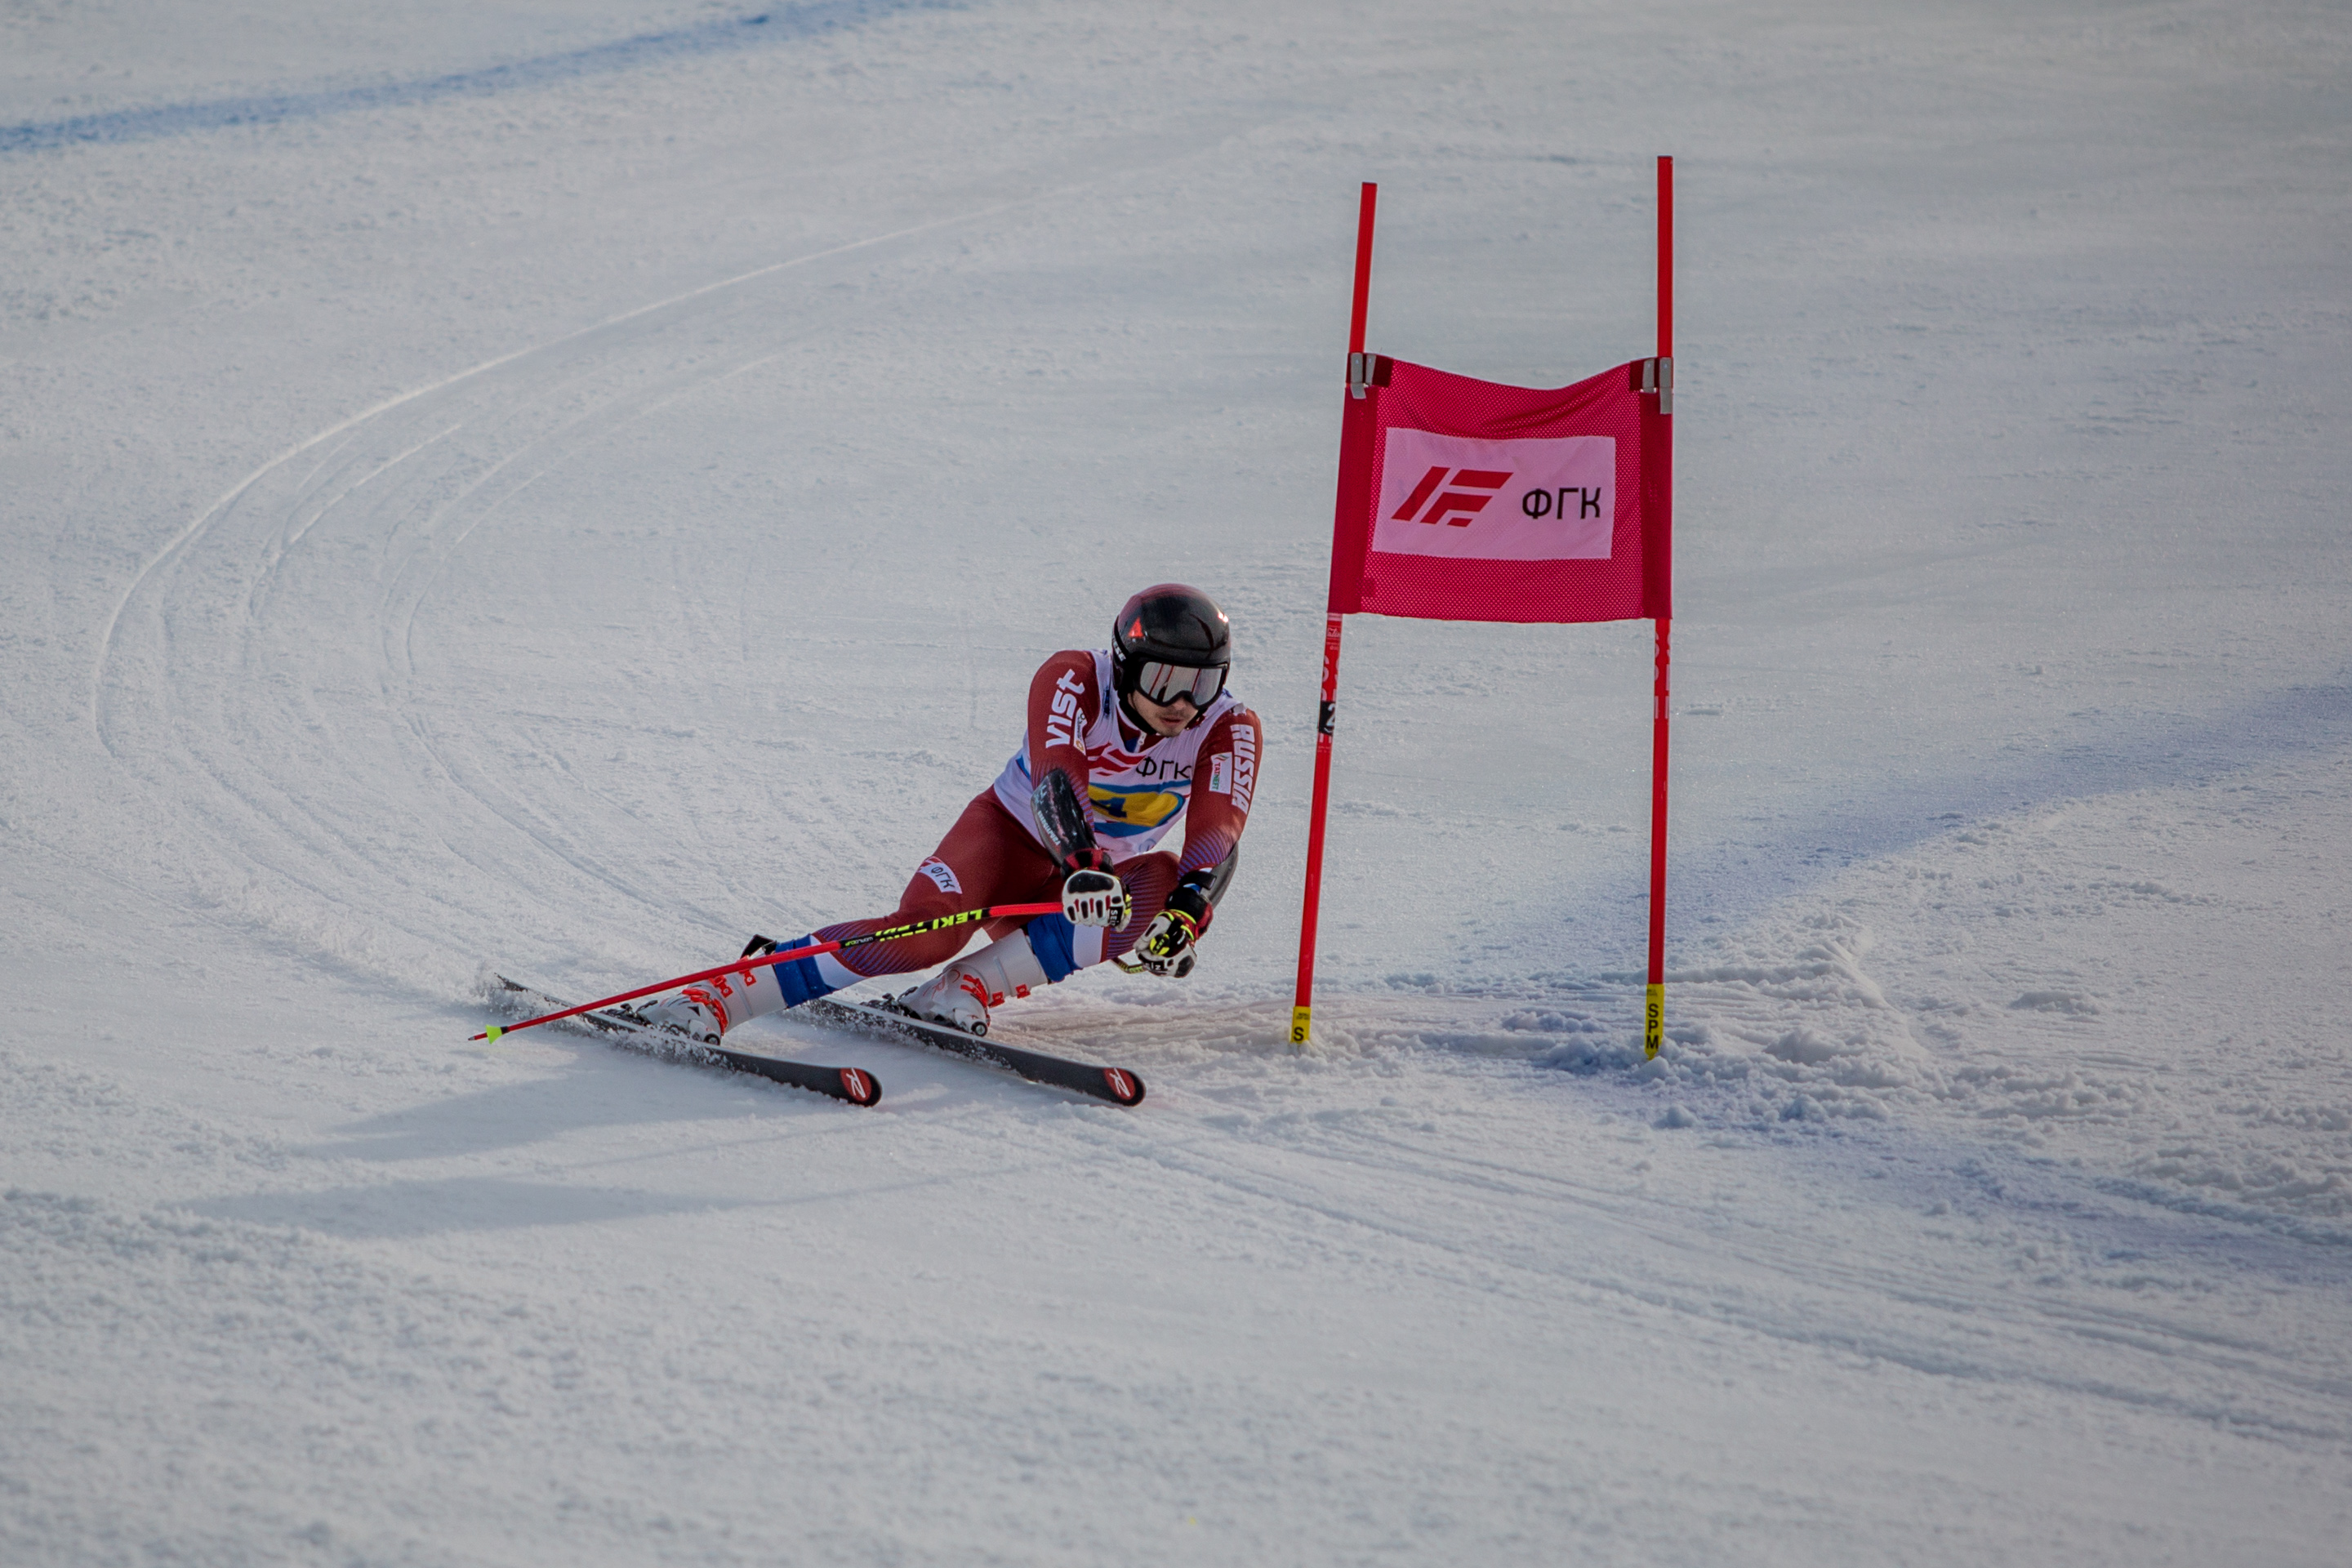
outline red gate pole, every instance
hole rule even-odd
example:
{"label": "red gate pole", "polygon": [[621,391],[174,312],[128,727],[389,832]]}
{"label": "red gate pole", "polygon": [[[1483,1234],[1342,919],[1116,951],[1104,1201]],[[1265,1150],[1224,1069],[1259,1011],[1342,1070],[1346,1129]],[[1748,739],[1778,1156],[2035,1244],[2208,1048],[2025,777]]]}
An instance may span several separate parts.
{"label": "red gate pole", "polygon": [[[1644,1016],[1644,1057],[1654,1059],[1663,1042],[1665,910],[1670,617],[1662,616],[1655,620],[1655,671],[1648,956]],[[1673,158],[1662,155],[1657,160],[1658,224],[1657,259],[1657,339],[1659,413],[1671,416],[1673,332]]]}
{"label": "red gate pole", "polygon": [[[1309,1037],[1314,960],[1319,909],[1319,894],[1336,709],[1336,688],[1343,625],[1343,614],[1327,608],[1316,755],[1296,988],[1289,1038],[1294,1049],[1303,1048]],[[1367,181],[1361,189],[1349,342],[1350,372],[1364,351],[1377,186]]]}

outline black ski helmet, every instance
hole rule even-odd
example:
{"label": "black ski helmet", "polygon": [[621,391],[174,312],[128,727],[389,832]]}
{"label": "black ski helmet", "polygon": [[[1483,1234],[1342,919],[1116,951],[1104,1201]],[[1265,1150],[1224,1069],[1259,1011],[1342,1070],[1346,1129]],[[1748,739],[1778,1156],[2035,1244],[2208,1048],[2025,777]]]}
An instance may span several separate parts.
{"label": "black ski helmet", "polygon": [[1152,662],[1199,668],[1229,669],[1231,659],[1230,625],[1226,615],[1205,593],[1184,584],[1160,584],[1142,590],[1129,598],[1114,624],[1112,656],[1114,690],[1124,700],[1136,690],[1142,665]]}

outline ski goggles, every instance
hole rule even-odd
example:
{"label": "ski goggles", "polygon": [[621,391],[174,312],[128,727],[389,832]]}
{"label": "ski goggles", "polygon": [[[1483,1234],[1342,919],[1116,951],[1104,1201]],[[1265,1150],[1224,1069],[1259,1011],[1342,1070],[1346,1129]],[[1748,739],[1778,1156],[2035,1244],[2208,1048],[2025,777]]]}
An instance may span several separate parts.
{"label": "ski goggles", "polygon": [[1223,690],[1229,666],[1193,667],[1157,661],[1143,661],[1139,666],[1135,689],[1157,704],[1169,705],[1181,697],[1189,698],[1196,709],[1205,710]]}

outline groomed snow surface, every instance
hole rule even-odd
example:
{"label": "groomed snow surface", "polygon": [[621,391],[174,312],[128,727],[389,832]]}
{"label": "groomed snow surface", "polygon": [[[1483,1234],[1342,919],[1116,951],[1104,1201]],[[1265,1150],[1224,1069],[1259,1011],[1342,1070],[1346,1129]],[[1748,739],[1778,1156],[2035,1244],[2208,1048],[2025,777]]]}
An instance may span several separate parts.
{"label": "groomed snow surface", "polygon": [[[11,1564],[2340,1563],[2352,1531],[2352,710],[2343,498],[2352,479],[2351,14],[2316,0],[1574,5],[554,0],[356,5],[6,0],[0,39],[0,1559]],[[1129,1112],[797,1020],[748,1026],[740,1044],[875,1071],[874,1111],[543,1030],[479,1046],[486,968],[584,997],[731,956],[745,937],[877,912],[1013,745],[1028,671],[1164,577],[1221,595],[1268,747],[1243,872],[1190,983],[1089,973],[1002,1019],[1007,1035],[1136,1068],[1151,1097]],[[1640,1058],[1650,629],[1350,622],[1343,675],[1317,1040],[1286,1048],[1357,181],[1381,183],[1372,347],[1489,379],[1553,385],[1651,351],[1652,156],[1679,155],[1678,596],[1669,1046]]]}

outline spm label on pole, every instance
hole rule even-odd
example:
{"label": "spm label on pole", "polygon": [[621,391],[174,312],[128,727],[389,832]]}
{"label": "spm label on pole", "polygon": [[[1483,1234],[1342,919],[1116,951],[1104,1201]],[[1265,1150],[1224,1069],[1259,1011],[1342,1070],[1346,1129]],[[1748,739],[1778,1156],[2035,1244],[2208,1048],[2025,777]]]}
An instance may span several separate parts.
{"label": "spm label on pole", "polygon": [[1644,1050],[1654,1058],[1663,1041],[1668,637],[1671,616],[1672,323],[1672,160],[1658,158],[1658,353],[1557,389],[1528,389],[1480,381],[1365,352],[1376,186],[1362,186],[1297,988],[1289,1038],[1303,1047],[1311,1030],[1313,971],[1343,618],[1349,614],[1488,622],[1573,623],[1653,618],[1656,630],[1648,963],[1643,1012]]}

